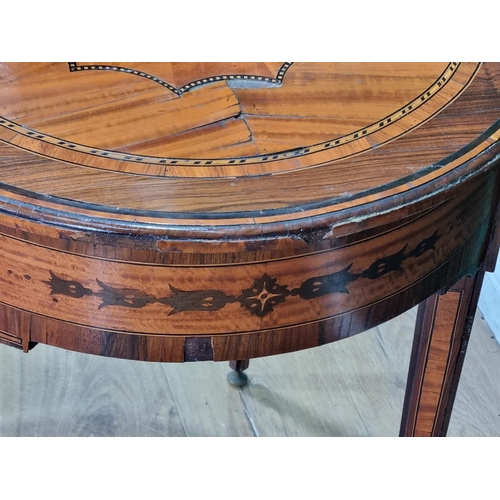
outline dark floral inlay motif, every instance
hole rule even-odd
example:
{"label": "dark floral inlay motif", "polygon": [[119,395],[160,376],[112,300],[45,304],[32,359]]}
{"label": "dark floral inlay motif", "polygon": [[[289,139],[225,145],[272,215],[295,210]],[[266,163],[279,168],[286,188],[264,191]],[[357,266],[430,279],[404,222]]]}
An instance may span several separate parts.
{"label": "dark floral inlay motif", "polygon": [[372,279],[376,279],[390,272],[397,271],[402,271],[402,263],[407,257],[404,252],[405,252],[407,245],[400,250],[400,251],[394,254],[377,260],[370,265],[369,268],[364,271],[360,276]]}
{"label": "dark floral inlay motif", "polygon": [[224,292],[217,290],[210,290],[188,291],[181,290],[169,285],[173,295],[168,297],[164,297],[157,300],[157,302],[168,305],[173,308],[168,315],[186,311],[216,311],[221,309],[227,304],[235,301],[234,296],[227,296]]}
{"label": "dark floral inlay motif", "polygon": [[80,298],[86,295],[93,295],[94,293],[90,288],[86,288],[80,283],[76,281],[70,280],[65,280],[60,278],[50,271],[51,278],[47,281],[42,281],[51,287],[51,295],[58,294],[62,295],[66,295],[75,298]]}
{"label": "dark floral inlay motif", "polygon": [[418,257],[422,255],[426,252],[430,250],[436,250],[435,245],[441,236],[439,235],[437,230],[435,233],[429,237],[421,241],[408,255],[410,257]]}
{"label": "dark floral inlay motif", "polygon": [[310,278],[303,282],[300,287],[291,291],[291,295],[298,295],[303,299],[311,299],[332,293],[349,293],[347,286],[350,282],[357,280],[360,276],[359,274],[350,274],[349,271],[353,264],[351,264],[339,272],[324,276]]}
{"label": "dark floral inlay motif", "polygon": [[122,289],[109,286],[97,279],[96,280],[102,290],[93,294],[100,298],[102,302],[97,309],[100,309],[106,306],[120,306],[134,308],[142,308],[147,304],[156,302],[156,297],[152,295],[149,295],[137,289]]}
{"label": "dark floral inlay motif", "polygon": [[288,296],[297,296],[305,300],[311,300],[329,294],[338,293],[349,294],[348,284],[362,278],[377,279],[389,273],[403,271],[403,262],[409,258],[416,258],[431,250],[436,250],[436,244],[441,236],[436,232],[416,245],[410,252],[406,253],[407,244],[396,253],[378,259],[360,273],[351,273],[352,263],[341,270],[328,275],[308,278],[297,288],[290,290],[288,285],[279,284],[278,279],[265,274],[260,278],[255,279],[251,287],[243,290],[239,296],[227,295],[221,290],[181,290],[169,284],[171,295],[159,298],[138,289],[118,288],[108,285],[96,278],[100,290],[96,292],[76,281],[63,279],[50,271],[50,280],[43,282],[51,287],[51,295],[57,294],[79,299],[85,295],[98,297],[101,301],[98,309],[109,306],[118,306],[132,308],[142,308],[149,304],[159,303],[171,307],[170,315],[191,311],[217,311],[229,304],[238,302],[253,315],[263,317],[274,311],[274,307],[284,302]]}
{"label": "dark floral inlay motif", "polygon": [[241,295],[236,300],[240,303],[242,307],[246,307],[250,311],[251,315],[255,315],[262,317],[273,311],[274,306],[285,301],[285,299],[290,293],[287,285],[281,285],[277,284],[277,278],[272,278],[265,274],[261,278],[254,280],[253,287],[243,290]]}

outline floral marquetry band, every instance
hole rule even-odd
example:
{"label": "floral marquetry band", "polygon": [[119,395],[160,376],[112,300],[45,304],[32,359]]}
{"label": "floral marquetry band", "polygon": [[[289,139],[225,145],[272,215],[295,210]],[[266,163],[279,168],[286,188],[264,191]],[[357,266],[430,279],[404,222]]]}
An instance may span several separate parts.
{"label": "floral marquetry band", "polygon": [[352,263],[340,271],[322,276],[312,277],[302,282],[301,286],[289,290],[289,286],[278,283],[278,278],[266,274],[254,280],[253,284],[238,295],[228,295],[220,290],[181,290],[169,284],[171,295],[159,298],[138,289],[114,287],[95,279],[101,290],[95,291],[74,280],[65,280],[50,270],[50,279],[43,282],[50,286],[52,295],[63,295],[78,299],[87,296],[95,296],[101,300],[98,310],[108,306],[115,306],[131,308],[142,308],[149,304],[159,303],[169,306],[171,309],[167,316],[182,312],[218,311],[228,304],[237,302],[254,316],[263,317],[272,312],[276,306],[284,302],[288,296],[297,296],[305,300],[311,300],[328,294],[339,293],[349,294],[348,286],[352,282],[362,278],[374,280],[392,272],[401,271],[403,262],[410,258],[416,258],[431,250],[435,250],[435,246],[440,237],[437,231],[416,245],[411,251],[407,252],[407,244],[396,253],[376,260],[367,268],[358,274],[351,272]]}

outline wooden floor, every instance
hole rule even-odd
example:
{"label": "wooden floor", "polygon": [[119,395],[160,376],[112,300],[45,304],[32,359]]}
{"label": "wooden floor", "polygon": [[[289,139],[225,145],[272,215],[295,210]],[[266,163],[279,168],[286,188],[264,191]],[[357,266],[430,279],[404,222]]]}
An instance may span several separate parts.
{"label": "wooden floor", "polygon": [[[226,363],[161,364],[110,359],[70,352],[40,345],[27,355],[0,344],[0,436],[394,436],[398,434],[415,314],[413,310],[380,327],[350,339],[307,351],[253,360],[248,371],[250,384],[241,390],[229,386],[225,379],[228,369]],[[457,436],[500,436],[500,347],[479,314],[476,319],[448,435]]]}

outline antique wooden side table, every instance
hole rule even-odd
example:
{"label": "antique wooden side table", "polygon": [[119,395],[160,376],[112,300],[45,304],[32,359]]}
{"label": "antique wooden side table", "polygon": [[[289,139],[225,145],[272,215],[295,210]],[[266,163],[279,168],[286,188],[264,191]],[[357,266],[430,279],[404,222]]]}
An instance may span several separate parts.
{"label": "antique wooden side table", "polygon": [[229,360],[235,371],[233,382],[241,381],[249,359],[314,347],[364,331],[419,305],[400,434],[405,435],[445,435],[484,272],[493,270],[499,244],[496,222],[500,178],[500,64],[488,63],[75,63],[5,63],[0,65],[0,341],[27,351],[39,343],[99,355],[158,362]]}

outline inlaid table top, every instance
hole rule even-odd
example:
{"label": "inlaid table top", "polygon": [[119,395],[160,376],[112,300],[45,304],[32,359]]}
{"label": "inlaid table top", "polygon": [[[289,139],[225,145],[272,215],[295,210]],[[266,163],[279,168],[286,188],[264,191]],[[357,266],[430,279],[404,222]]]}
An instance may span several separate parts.
{"label": "inlaid table top", "polygon": [[[155,261],[176,265],[183,279],[168,284],[184,289],[189,281],[182,267],[192,264],[226,265],[230,286],[231,264],[311,253],[311,243],[330,240],[351,230],[342,228],[353,218],[365,218],[426,195],[449,182],[450,174],[499,141],[500,73],[498,65],[469,63],[386,64],[332,63],[7,63],[0,66],[0,153],[2,213],[15,215],[25,224],[33,220],[46,224],[44,231],[64,240],[100,243],[108,234],[150,239],[141,246],[158,251]],[[259,328],[265,313],[283,295],[275,294],[258,310],[251,326]],[[239,290],[213,298],[209,309],[215,309],[215,302],[237,299]],[[95,275],[106,286],[114,283],[104,275]],[[248,285],[266,273],[247,276]],[[95,281],[91,296],[99,297]],[[184,317],[168,319],[186,324]],[[175,313],[182,306],[169,304]],[[58,274],[55,263],[50,273]]]}
{"label": "inlaid table top", "polygon": [[388,64],[330,63],[79,63],[31,64],[11,63],[0,66],[0,128],[3,194],[20,211],[40,208],[45,217],[61,222],[62,212],[68,223],[87,229],[106,229],[110,226],[125,227],[124,232],[185,235],[188,227],[201,236],[212,237],[258,236],[278,231],[282,235],[295,226],[304,231],[319,218],[335,214],[417,188],[456,168],[461,162],[496,142],[500,80],[498,65],[469,63]]}

